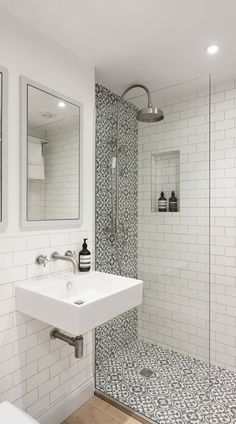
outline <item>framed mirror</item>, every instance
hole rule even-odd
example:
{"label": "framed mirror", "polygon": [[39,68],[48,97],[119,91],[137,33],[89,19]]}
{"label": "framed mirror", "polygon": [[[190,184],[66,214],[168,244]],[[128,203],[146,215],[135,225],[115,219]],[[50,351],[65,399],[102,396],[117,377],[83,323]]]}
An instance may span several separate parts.
{"label": "framed mirror", "polygon": [[21,219],[23,228],[57,228],[77,226],[81,219],[80,207],[81,199],[80,181],[81,173],[81,164],[80,157],[82,140],[81,139],[82,105],[76,101],[21,76],[21,86],[22,102],[21,106],[22,134],[22,213]]}
{"label": "framed mirror", "polygon": [[7,142],[8,144],[7,136],[8,98],[8,71],[4,68],[0,66],[0,230],[3,231],[7,226],[7,164]]}

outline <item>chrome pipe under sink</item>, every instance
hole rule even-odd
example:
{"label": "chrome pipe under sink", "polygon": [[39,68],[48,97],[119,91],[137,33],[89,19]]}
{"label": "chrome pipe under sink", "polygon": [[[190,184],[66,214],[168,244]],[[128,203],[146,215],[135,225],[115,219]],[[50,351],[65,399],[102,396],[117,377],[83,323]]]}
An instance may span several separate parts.
{"label": "chrome pipe under sink", "polygon": [[50,333],[50,338],[55,339],[59,339],[67,343],[75,348],[75,358],[78,358],[76,359],[83,357],[83,337],[82,335],[74,337],[69,336],[63,333],[56,328],[53,328]]}

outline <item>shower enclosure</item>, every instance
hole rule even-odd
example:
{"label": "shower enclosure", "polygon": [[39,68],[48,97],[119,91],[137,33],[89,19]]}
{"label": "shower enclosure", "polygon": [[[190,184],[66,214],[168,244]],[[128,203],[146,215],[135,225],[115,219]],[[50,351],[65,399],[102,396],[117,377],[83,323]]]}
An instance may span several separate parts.
{"label": "shower enclosure", "polygon": [[[232,255],[235,244],[234,235],[235,214],[233,192],[226,193],[230,178],[235,172],[235,161],[223,163],[229,155],[222,144],[225,114],[225,87],[211,86],[209,76],[160,90],[151,92],[153,104],[163,109],[164,119],[160,122],[138,122],[137,112],[147,106],[147,95],[138,89],[127,92],[126,100],[119,101],[119,97],[100,85],[96,85],[96,266],[98,270],[139,278],[144,281],[143,304],[138,308],[130,311],[96,329],[96,389],[98,393],[126,407],[148,422],[163,423],[232,423],[236,420],[235,395],[236,375],[235,350],[235,297],[235,292],[232,266],[236,265]],[[169,211],[169,199],[173,190],[177,199],[177,212]],[[162,190],[167,200],[167,212],[159,211],[159,198]],[[228,217],[223,202],[231,207]],[[229,165],[227,176],[224,167]]]}

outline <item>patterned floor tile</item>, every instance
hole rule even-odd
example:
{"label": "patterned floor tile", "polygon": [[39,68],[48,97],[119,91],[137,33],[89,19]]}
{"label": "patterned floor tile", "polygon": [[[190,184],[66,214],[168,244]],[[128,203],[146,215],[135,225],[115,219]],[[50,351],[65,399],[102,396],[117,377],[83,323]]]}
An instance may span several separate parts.
{"label": "patterned floor tile", "polygon": [[[134,341],[110,358],[105,360],[98,365],[96,371],[96,388],[102,392],[148,418],[159,424],[236,424],[236,374],[217,367],[211,366],[193,358],[176,353],[142,341]],[[139,373],[145,368],[151,370],[152,374],[146,377]]]}

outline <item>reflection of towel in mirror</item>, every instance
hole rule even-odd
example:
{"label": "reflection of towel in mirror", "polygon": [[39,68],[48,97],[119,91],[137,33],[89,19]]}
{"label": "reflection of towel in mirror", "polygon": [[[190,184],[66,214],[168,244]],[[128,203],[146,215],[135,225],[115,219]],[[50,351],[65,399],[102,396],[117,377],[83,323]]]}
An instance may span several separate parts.
{"label": "reflection of towel in mirror", "polygon": [[42,146],[41,141],[39,138],[33,137],[28,137],[28,178],[30,179],[43,180],[45,179],[45,175],[44,160],[42,153]]}

